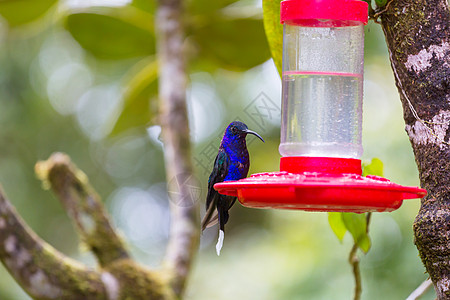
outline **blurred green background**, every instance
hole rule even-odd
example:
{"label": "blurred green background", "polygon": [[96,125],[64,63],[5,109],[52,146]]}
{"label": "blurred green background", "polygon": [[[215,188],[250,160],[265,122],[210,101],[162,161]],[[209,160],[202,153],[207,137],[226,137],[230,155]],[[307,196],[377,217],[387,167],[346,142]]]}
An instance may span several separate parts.
{"label": "blurred green background", "polygon": [[[157,81],[154,30],[155,2],[145,0],[89,1],[85,0],[8,0],[0,2],[0,66],[0,181],[11,201],[26,221],[40,236],[62,252],[93,267],[95,259],[81,246],[69,220],[53,195],[43,190],[33,171],[34,164],[56,151],[66,152],[87,175],[105,203],[135,257],[144,264],[153,267],[160,263],[167,243],[169,216],[162,150],[157,123]],[[278,147],[279,139],[281,82],[269,54],[263,31],[261,1],[191,0],[186,2],[186,20],[187,37],[184,47],[188,58],[189,80],[188,100],[194,163],[201,188],[202,214],[207,180],[223,129],[231,120],[240,119],[263,136],[266,142],[263,146],[250,138],[251,173],[277,170],[279,161]],[[353,241],[347,233],[342,245],[330,230],[326,213],[246,209],[238,204],[233,207],[221,256],[215,255],[216,229],[207,230],[202,236],[200,250],[189,281],[186,299],[350,299],[353,294],[353,278],[347,259]],[[419,185],[418,176],[411,148],[405,132],[401,106],[393,79],[384,38],[379,25],[370,22],[366,29],[365,90],[363,136],[365,161],[378,156],[385,164],[385,177],[404,185]],[[412,224],[419,207],[419,200],[407,200],[397,212],[373,214],[370,229],[372,248],[367,255],[361,255],[363,299],[404,299],[427,277],[413,242]],[[29,299],[2,266],[0,266],[0,299]],[[422,299],[434,299],[434,291],[429,291]]]}

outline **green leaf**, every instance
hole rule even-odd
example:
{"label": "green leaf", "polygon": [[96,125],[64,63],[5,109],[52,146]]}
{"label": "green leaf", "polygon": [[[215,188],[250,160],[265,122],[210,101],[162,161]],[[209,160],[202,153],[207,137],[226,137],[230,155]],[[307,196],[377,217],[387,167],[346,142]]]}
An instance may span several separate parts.
{"label": "green leaf", "polygon": [[121,8],[99,7],[85,9],[67,16],[66,23],[66,28],[82,47],[95,56],[104,59],[120,59],[151,55],[155,53],[155,41],[153,25],[153,16],[143,11],[131,6],[119,7]]}
{"label": "green leaf", "polygon": [[213,1],[209,0],[189,0],[191,1],[187,1],[187,10],[190,14],[195,15],[207,15],[216,12],[221,9],[235,2],[237,2],[237,0],[217,0]]}
{"label": "green leaf", "polygon": [[357,244],[360,249],[366,253],[370,250],[371,244],[370,239],[367,233],[367,223],[365,214],[347,213],[342,213],[342,219],[344,224],[348,231],[352,234],[355,244]]}
{"label": "green leaf", "polygon": [[242,18],[233,18],[217,17],[211,19],[201,27],[192,29],[192,39],[197,49],[197,60],[193,62],[194,67],[209,67],[205,63],[222,68],[231,70],[240,71],[248,69],[267,61],[270,57],[269,49],[267,43],[264,32],[262,20],[258,19]]}
{"label": "green leaf", "polygon": [[263,0],[263,14],[264,26],[272,57],[281,77],[282,71],[282,60],[283,38],[283,26],[280,22],[280,4],[281,0]]}
{"label": "green leaf", "polygon": [[383,176],[383,163],[380,159],[376,158],[373,158],[369,164],[363,164],[363,176],[371,175],[382,176]]}
{"label": "green leaf", "polygon": [[13,27],[23,25],[30,22],[34,21],[46,13],[58,0],[2,0],[0,3],[0,15],[8,22],[9,26]]}
{"label": "green leaf", "polygon": [[339,240],[342,242],[346,232],[347,232],[347,229],[343,221],[342,214],[341,212],[328,212],[328,218],[329,224],[331,228]]}
{"label": "green leaf", "polygon": [[156,10],[157,4],[157,2],[155,1],[141,0],[132,0],[132,1],[129,5],[133,6],[137,8],[146,12],[154,14]]}
{"label": "green leaf", "polygon": [[157,81],[158,71],[157,62],[153,57],[144,59],[136,64],[125,78],[125,91],[123,95],[123,100],[124,104],[121,112],[111,133],[111,135],[115,135],[132,128],[143,128],[147,127],[156,113],[157,93]]}
{"label": "green leaf", "polygon": [[387,0],[375,0],[375,2],[378,8],[384,7],[387,3]]}

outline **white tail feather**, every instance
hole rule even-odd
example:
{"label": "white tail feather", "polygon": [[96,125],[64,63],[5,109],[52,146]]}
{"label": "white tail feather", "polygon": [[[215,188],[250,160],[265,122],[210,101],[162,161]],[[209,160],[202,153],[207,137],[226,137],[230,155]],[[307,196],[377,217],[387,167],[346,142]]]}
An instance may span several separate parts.
{"label": "white tail feather", "polygon": [[223,246],[224,236],[224,231],[220,230],[219,233],[218,241],[216,245],[216,252],[219,257],[220,255],[220,253]]}

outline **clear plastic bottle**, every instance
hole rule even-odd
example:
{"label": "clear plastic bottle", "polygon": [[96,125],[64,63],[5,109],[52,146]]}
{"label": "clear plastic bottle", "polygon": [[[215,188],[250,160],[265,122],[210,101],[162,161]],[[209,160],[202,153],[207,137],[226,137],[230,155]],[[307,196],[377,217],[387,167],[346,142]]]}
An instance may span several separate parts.
{"label": "clear plastic bottle", "polygon": [[[364,26],[367,21],[367,15],[364,22],[364,5],[358,5],[363,1],[351,0],[331,0],[332,5],[325,6],[321,0],[288,0],[282,2],[281,7],[284,26],[283,49],[282,105],[281,140],[279,151],[282,156],[298,156],[360,158],[363,150],[361,141],[362,121]],[[350,11],[344,12],[350,6]]]}

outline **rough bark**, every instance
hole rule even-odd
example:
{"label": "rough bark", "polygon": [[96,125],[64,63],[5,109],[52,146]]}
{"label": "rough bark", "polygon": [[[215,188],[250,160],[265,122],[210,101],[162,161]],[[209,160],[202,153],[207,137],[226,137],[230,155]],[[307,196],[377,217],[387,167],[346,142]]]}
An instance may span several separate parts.
{"label": "rough bark", "polygon": [[450,127],[450,16],[447,0],[419,0],[415,1],[393,0],[386,7],[380,15],[390,55],[390,59],[403,107],[406,128],[414,153],[420,176],[421,186],[427,190],[428,194],[421,202],[421,207],[414,223],[415,242],[423,262],[432,280],[439,299],[450,299]]}
{"label": "rough bark", "polygon": [[200,229],[198,204],[192,193],[191,187],[196,185],[193,181],[192,170],[189,124],[187,115],[186,98],[186,90],[187,78],[183,47],[185,35],[182,20],[182,0],[159,0],[155,27],[157,36],[157,48],[159,67],[159,73],[160,121],[162,128],[166,169],[166,175],[171,203],[171,224],[170,237],[165,259],[165,266],[172,271],[172,286],[178,296],[182,295],[185,285],[186,279],[199,244]]}

